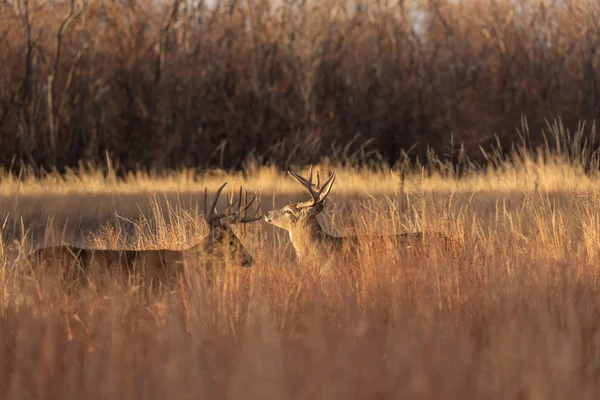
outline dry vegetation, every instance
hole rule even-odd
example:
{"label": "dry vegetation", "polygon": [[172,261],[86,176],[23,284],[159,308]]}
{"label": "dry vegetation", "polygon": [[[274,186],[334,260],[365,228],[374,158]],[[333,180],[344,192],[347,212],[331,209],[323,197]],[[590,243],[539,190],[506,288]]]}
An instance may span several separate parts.
{"label": "dry vegetation", "polygon": [[[580,124],[600,113],[599,5],[598,1],[408,1],[215,1],[198,1],[0,0],[0,164],[7,168],[0,173],[0,398],[218,398],[305,399],[390,398],[598,398],[600,394],[600,162],[594,123]],[[285,232],[260,221],[236,231],[257,262],[250,271],[226,265],[209,287],[195,262],[177,284],[148,292],[143,276],[125,282],[96,274],[85,287],[64,292],[52,273],[23,263],[23,256],[36,247],[64,243],[101,248],[186,248],[207,231],[201,215],[204,186],[213,191],[227,180],[227,191],[243,186],[261,195],[264,212],[304,198],[304,192],[281,168],[319,161],[323,176],[335,169],[338,175],[321,220],[331,233],[440,231],[457,240],[451,255],[434,245],[425,254],[408,249],[362,250],[357,267],[340,262],[324,280],[315,265],[299,269]],[[478,144],[496,143],[493,133],[499,136],[496,150],[480,153]]]}
{"label": "dry vegetation", "polygon": [[480,156],[478,146],[494,142],[494,133],[509,148],[522,115],[527,117],[535,135],[527,139],[539,145],[546,119],[560,118],[573,131],[580,120],[596,119],[600,111],[600,25],[600,3],[594,0],[545,1],[482,0],[364,0],[254,1],[154,0],[105,1],[101,0],[3,0],[0,7],[0,164],[18,169],[20,162],[48,169],[77,166],[79,160],[103,161],[106,151],[123,169],[206,166],[239,167],[250,156],[272,160],[285,169],[292,163],[318,162],[323,156],[371,159],[380,157],[390,165],[402,158],[402,149],[425,160],[427,145],[454,162],[461,162],[461,144],[471,160]]}
{"label": "dry vegetation", "polygon": [[204,184],[213,191],[226,179],[231,189],[240,184],[261,194],[265,211],[305,196],[298,184],[273,168],[253,167],[243,173],[183,171],[160,176],[137,173],[122,179],[104,171],[82,170],[63,177],[53,173],[43,177],[3,175],[0,184],[0,215],[7,215],[2,228],[0,304],[0,392],[3,398],[268,398],[344,399],[351,398],[597,398],[600,393],[600,277],[600,176],[584,174],[582,164],[547,148],[534,155],[523,151],[491,170],[469,170],[462,179],[426,173],[413,165],[402,173],[382,167],[378,171],[322,164],[323,174],[334,168],[339,175],[321,220],[331,232],[368,231],[439,230],[451,235],[459,244],[451,257],[435,247],[425,254],[402,249],[360,253],[360,269],[341,264],[323,281],[313,268],[297,270],[284,233],[260,221],[239,234],[256,259],[253,269],[223,268],[212,286],[207,286],[193,264],[181,284],[143,296],[143,282],[93,281],[94,285],[68,295],[53,284],[51,273],[25,277],[18,257],[33,247],[63,241],[100,247],[183,248],[206,229],[198,213]]}

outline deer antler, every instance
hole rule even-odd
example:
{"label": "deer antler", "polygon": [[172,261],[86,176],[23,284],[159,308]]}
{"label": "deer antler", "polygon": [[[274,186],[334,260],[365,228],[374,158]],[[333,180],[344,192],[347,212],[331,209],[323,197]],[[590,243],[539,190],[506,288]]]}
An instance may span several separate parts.
{"label": "deer antler", "polygon": [[216,209],[216,205],[219,197],[223,188],[228,184],[225,181],[219,188],[216,193],[211,204],[210,208],[211,209],[207,208],[208,200],[208,192],[205,186],[205,190],[204,215],[206,223],[211,226],[216,222],[222,218],[226,217],[226,215],[222,213],[218,213]]}
{"label": "deer antler", "polygon": [[255,211],[253,216],[247,217],[247,211],[257,198],[255,194],[248,203],[248,195],[247,191],[243,192],[242,186],[240,186],[238,202],[235,211],[233,208],[233,196],[227,196],[227,209],[226,213],[228,217],[228,222],[233,224],[253,222],[262,218],[262,214],[260,210],[262,204],[260,198],[257,204],[254,208]]}
{"label": "deer antler", "polygon": [[335,178],[335,173],[332,173],[330,177],[323,183],[323,186],[320,185],[320,178],[318,170],[317,173],[317,179],[316,186],[313,182],[313,167],[311,164],[309,171],[309,175],[308,180],[299,175],[288,170],[288,174],[294,178],[298,182],[308,191],[311,197],[311,200],[295,204],[299,208],[309,208],[321,202],[323,202],[328,195],[333,185]]}
{"label": "deer antler", "polygon": [[256,198],[256,194],[248,203],[247,198],[247,190],[244,196],[242,196],[242,188],[240,185],[240,192],[236,210],[234,209],[233,198],[228,195],[227,198],[227,204],[225,212],[221,213],[217,212],[216,205],[220,195],[227,182],[225,182],[217,191],[213,199],[210,209],[207,208],[208,198],[207,188],[205,188],[204,217],[208,225],[211,226],[221,219],[226,218],[229,223],[244,223],[256,221],[262,218],[259,212],[261,205],[260,199],[255,209],[256,211],[253,217],[247,217],[246,213],[255,200]]}

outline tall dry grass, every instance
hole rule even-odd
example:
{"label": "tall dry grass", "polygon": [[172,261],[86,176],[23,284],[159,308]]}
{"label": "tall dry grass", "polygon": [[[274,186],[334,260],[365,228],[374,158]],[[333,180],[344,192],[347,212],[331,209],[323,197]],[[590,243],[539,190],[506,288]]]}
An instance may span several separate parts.
{"label": "tall dry grass", "polygon": [[330,276],[322,280],[315,268],[297,269],[288,241],[282,231],[258,221],[239,234],[257,262],[249,272],[232,266],[222,269],[213,285],[208,287],[190,264],[191,274],[169,290],[144,297],[142,287],[116,281],[68,294],[53,286],[51,276],[25,277],[19,258],[32,247],[63,242],[99,247],[180,248],[188,246],[206,229],[199,220],[200,196],[205,184],[213,191],[226,179],[232,191],[240,184],[261,195],[265,211],[304,197],[301,188],[275,169],[254,167],[243,173],[181,171],[161,176],[141,173],[121,178],[91,170],[75,171],[66,176],[50,174],[42,178],[4,175],[0,183],[0,215],[7,215],[2,227],[0,294],[0,392],[3,398],[301,398],[597,398],[600,391],[600,304],[598,259],[600,246],[600,181],[597,175],[585,174],[581,165],[549,148],[533,155],[523,151],[491,170],[472,169],[460,180],[450,175],[428,174],[414,166],[402,172],[322,165],[322,172],[334,169],[339,175],[320,221],[332,232],[394,232],[425,229],[450,234],[458,243],[451,255],[435,244],[425,253],[393,249],[360,252],[358,266],[338,262]]}
{"label": "tall dry grass", "polygon": [[325,156],[366,161],[380,158],[391,165],[402,159],[403,150],[425,161],[428,146],[458,163],[465,152],[471,158],[480,157],[479,146],[495,143],[494,134],[508,150],[524,114],[535,132],[528,140],[535,146],[544,140],[539,134],[549,120],[560,118],[568,129],[575,130],[580,120],[593,121],[600,110],[598,41],[600,29],[597,23],[600,9],[596,1],[429,0],[425,1],[334,0],[304,1],[189,1],[7,0],[0,3],[0,164],[18,170],[21,162],[45,169],[75,167],[82,159],[101,163],[107,151],[112,159],[120,159],[120,171],[198,166],[241,167],[251,151],[254,158],[271,160],[283,168],[295,163],[316,162]]}

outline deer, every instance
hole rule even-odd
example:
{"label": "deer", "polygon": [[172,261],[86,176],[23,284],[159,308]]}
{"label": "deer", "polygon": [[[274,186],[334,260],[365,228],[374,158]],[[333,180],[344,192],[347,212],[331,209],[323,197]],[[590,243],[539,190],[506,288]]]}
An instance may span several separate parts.
{"label": "deer", "polygon": [[29,254],[26,259],[31,265],[56,264],[65,273],[65,268],[75,267],[77,276],[90,271],[93,266],[128,274],[141,270],[150,272],[153,277],[171,276],[181,271],[186,262],[202,262],[207,257],[212,258],[205,265],[211,268],[215,258],[231,258],[234,264],[247,268],[251,267],[255,261],[231,228],[232,224],[239,224],[250,223],[261,219],[260,202],[255,206],[254,215],[247,217],[247,211],[255,201],[256,195],[248,202],[247,192],[243,197],[241,186],[236,208],[234,198],[227,195],[227,205],[224,212],[218,212],[216,206],[221,193],[228,182],[224,182],[218,189],[209,208],[207,207],[208,201],[208,192],[206,186],[204,193],[204,218],[210,231],[193,246],[182,250],[160,249],[144,250],[97,249],[83,248],[65,244],[57,246],[41,248]]}
{"label": "deer", "polygon": [[264,216],[264,221],[287,231],[297,257],[301,262],[330,260],[341,255],[347,250],[355,256],[359,243],[383,243],[386,239],[395,243],[418,247],[423,244],[425,238],[430,236],[443,240],[445,244],[451,244],[451,239],[440,233],[408,232],[387,236],[359,236],[355,235],[339,236],[331,235],[324,230],[316,217],[324,210],[324,203],[332,188],[336,177],[335,171],[321,186],[318,170],[316,185],[313,181],[313,169],[311,164],[308,179],[290,171],[286,172],[310,194],[310,200],[287,205],[279,209],[266,212]]}

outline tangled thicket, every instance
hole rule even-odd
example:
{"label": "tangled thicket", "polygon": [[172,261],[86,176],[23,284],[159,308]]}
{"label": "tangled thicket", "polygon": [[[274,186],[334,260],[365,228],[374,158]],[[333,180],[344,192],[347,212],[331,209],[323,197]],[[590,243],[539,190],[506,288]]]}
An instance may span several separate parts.
{"label": "tangled thicket", "polygon": [[[0,164],[17,168],[21,163],[62,170],[83,160],[101,161],[107,155],[120,161],[121,168],[151,167],[156,169],[208,165],[236,168],[252,154],[282,166],[329,157],[368,157],[374,153],[393,164],[405,152],[423,158],[429,145],[439,154],[464,142],[467,156],[479,155],[479,146],[494,143],[496,134],[504,146],[513,140],[522,115],[526,116],[532,132],[541,132],[547,119],[561,118],[566,128],[596,117],[600,110],[598,46],[600,42],[600,3],[593,1],[464,1],[434,0],[389,2],[372,0],[350,2],[339,0],[273,2],[269,1],[124,1],[72,0],[68,1],[8,0],[0,1]],[[529,138],[535,144],[541,136]]]}

